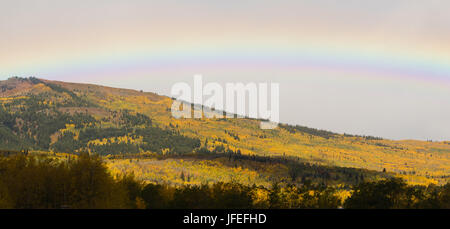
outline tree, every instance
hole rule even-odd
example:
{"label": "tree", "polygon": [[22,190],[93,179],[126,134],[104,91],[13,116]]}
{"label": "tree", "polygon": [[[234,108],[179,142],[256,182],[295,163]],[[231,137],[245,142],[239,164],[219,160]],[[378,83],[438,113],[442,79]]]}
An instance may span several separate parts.
{"label": "tree", "polygon": [[346,208],[356,208],[369,209],[374,208],[379,209],[400,208],[404,208],[408,207],[408,199],[407,192],[408,188],[406,184],[403,179],[397,178],[390,178],[392,179],[383,180],[376,182],[370,182],[362,183],[356,187],[353,194],[350,198],[346,200],[345,205]]}

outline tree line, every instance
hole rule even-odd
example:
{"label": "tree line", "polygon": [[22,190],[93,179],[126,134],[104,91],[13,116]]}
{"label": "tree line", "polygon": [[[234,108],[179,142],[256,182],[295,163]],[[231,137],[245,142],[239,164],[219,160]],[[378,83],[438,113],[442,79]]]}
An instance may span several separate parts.
{"label": "tree line", "polygon": [[231,182],[211,184],[172,186],[166,184],[142,183],[132,175],[125,175],[118,177],[113,177],[108,171],[101,157],[82,154],[76,157],[70,157],[64,160],[52,158],[48,156],[28,155],[23,153],[6,156],[0,156],[0,208],[143,208],[160,209],[167,208],[184,209],[207,208],[253,209],[280,208],[368,208],[450,208],[450,184],[443,186],[409,186],[403,180],[396,178],[385,179],[372,182],[363,182],[349,190],[351,194],[348,198],[343,198],[339,193],[339,189],[331,186],[319,186],[307,183],[300,185],[286,185],[274,184],[269,188],[255,185],[249,186]]}

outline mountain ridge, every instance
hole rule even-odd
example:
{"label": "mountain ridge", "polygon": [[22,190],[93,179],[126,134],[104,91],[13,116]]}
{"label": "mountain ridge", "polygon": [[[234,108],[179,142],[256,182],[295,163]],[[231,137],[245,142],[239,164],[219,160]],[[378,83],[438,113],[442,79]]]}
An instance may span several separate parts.
{"label": "mountain ridge", "polygon": [[[293,157],[319,164],[393,172],[405,178],[411,182],[440,183],[447,181],[450,173],[450,142],[429,142],[414,140],[397,141],[372,137],[341,134],[306,127],[281,124],[276,130],[261,130],[257,120],[247,119],[174,119],[170,114],[172,98],[154,93],[89,84],[71,83],[34,78],[16,78],[0,81],[0,99],[2,104],[1,135],[4,140],[0,146],[7,147],[12,144],[23,143],[25,148],[33,148],[60,152],[103,152],[134,153],[150,152],[163,154],[168,153],[192,152],[201,147],[211,151],[219,147],[246,155],[278,157]],[[55,128],[43,128],[41,124],[53,125]],[[40,123],[33,122],[31,115]],[[88,134],[100,134],[92,137]]]}

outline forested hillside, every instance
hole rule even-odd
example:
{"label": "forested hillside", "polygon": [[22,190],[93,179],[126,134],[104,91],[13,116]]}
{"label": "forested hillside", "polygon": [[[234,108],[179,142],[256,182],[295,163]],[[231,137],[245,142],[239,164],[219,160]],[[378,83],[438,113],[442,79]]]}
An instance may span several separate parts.
{"label": "forested hillside", "polygon": [[170,209],[214,209],[218,208],[227,209],[235,209],[320,208],[378,208],[382,209],[395,208],[450,208],[450,184],[443,186],[415,186],[407,185],[402,179],[394,178],[372,182],[363,182],[347,190],[332,186],[317,185],[307,182],[300,186],[290,184],[280,185],[276,183],[269,187],[242,184],[237,182],[217,182],[212,184],[192,185],[186,184],[175,186],[164,183],[148,183],[140,181],[132,175],[111,176],[102,158],[97,155],[80,154],[79,156],[70,155],[63,160],[53,158],[47,154],[37,154],[31,155],[7,151],[0,159],[0,209],[7,208],[19,209],[24,208],[40,209],[47,208],[79,208],[83,209],[94,208],[127,208]]}
{"label": "forested hillside", "polygon": [[247,185],[257,184],[267,187],[276,182],[301,184],[309,182],[331,185],[356,185],[361,182],[396,176],[404,178],[409,184],[446,184],[450,179],[450,142],[394,141],[377,137],[340,134],[300,126],[282,125],[272,131],[259,129],[259,121],[251,119],[174,119],[170,114],[171,98],[151,93],[86,84],[79,84],[45,80],[36,78],[14,78],[0,82],[0,149],[29,152],[39,151],[57,155],[88,153],[104,156],[109,169],[115,174],[132,172],[147,182],[167,182],[176,185],[237,181]]}

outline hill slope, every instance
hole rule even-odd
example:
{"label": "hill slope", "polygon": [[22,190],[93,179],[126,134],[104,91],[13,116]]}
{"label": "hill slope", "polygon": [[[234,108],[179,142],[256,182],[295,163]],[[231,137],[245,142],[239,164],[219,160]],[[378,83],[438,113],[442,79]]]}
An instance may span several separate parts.
{"label": "hill slope", "polygon": [[396,141],[370,137],[344,135],[298,126],[283,125],[273,130],[263,130],[259,128],[259,121],[250,119],[175,119],[170,115],[171,98],[151,93],[86,84],[69,83],[32,78],[11,78],[0,82],[0,149],[9,150],[28,149],[70,153],[77,152],[88,152],[102,154],[152,153],[162,155],[186,154],[201,150],[206,152],[223,153],[232,152],[236,154],[267,157],[294,158],[313,164],[342,167],[348,167],[393,172],[405,178],[411,183],[446,183],[450,178],[450,142]]}

